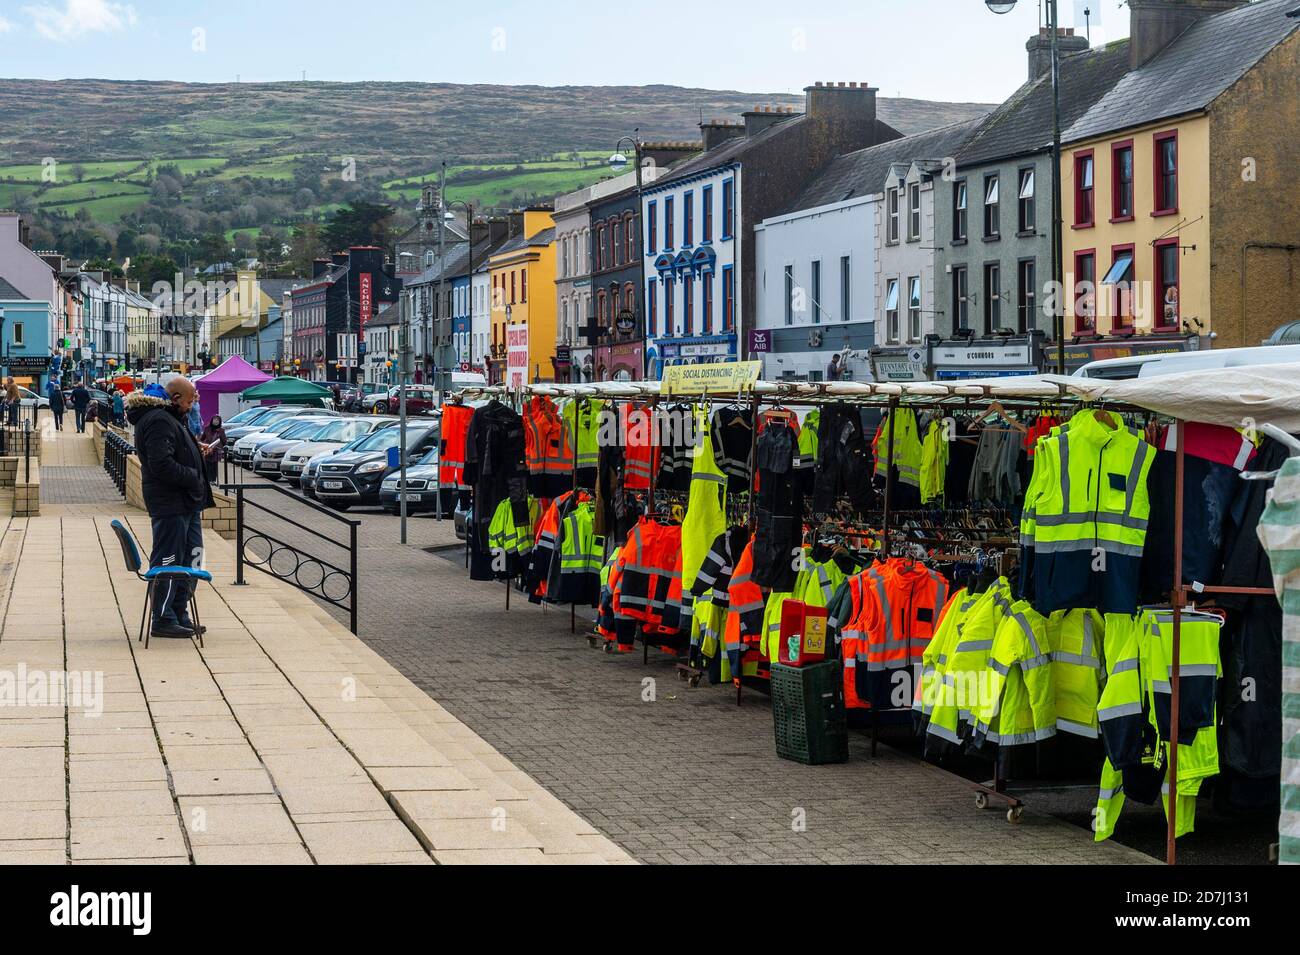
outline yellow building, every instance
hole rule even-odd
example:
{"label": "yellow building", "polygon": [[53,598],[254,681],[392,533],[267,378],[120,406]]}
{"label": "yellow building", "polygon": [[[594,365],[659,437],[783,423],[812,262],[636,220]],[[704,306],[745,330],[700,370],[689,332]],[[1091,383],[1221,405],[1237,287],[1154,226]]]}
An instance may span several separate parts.
{"label": "yellow building", "polygon": [[[1300,21],[1285,17],[1294,0],[1268,0],[1232,9],[1229,0],[1191,0],[1189,8],[1205,7],[1206,16],[1167,38],[1158,33],[1169,26],[1155,15],[1168,11],[1151,0],[1132,4],[1134,40],[1132,70],[1064,133],[1061,164],[1064,267],[1067,281],[1067,335],[1201,337],[1201,346],[1256,345],[1289,317],[1287,309],[1300,289],[1300,204],[1295,201],[1294,144],[1300,136]],[[1258,292],[1252,299],[1244,275]]]}
{"label": "yellow building", "polygon": [[510,214],[513,235],[488,261],[491,296],[492,381],[504,382],[511,352],[515,355],[522,376],[523,355],[526,348],[526,381],[553,381],[556,340],[555,241],[552,212],[549,208],[530,208]]}

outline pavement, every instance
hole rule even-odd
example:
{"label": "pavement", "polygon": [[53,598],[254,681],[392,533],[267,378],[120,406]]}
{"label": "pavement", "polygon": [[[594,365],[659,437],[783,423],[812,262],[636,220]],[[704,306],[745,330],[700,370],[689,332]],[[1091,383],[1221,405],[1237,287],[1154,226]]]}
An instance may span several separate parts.
{"label": "pavement", "polygon": [[[126,568],[109,520],[118,513],[148,553],[149,520],[120,502],[106,476],[99,502],[50,502],[53,508],[95,508],[95,515],[72,513],[0,520],[0,777],[9,783],[0,794],[0,863],[303,864],[630,863],[629,855],[397,671],[301,592],[261,574],[236,587],[233,546],[208,534],[203,562],[215,579],[198,594],[206,647],[185,639],[137,643],[145,586]],[[85,448],[60,448],[72,463]],[[54,436],[57,444],[89,438]]]}

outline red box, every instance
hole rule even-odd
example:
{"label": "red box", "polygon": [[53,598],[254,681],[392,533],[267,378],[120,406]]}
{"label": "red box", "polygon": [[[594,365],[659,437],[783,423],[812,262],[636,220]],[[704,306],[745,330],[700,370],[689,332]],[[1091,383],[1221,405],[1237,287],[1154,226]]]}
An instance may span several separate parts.
{"label": "red box", "polygon": [[827,609],[809,605],[801,601],[786,599],[782,606],[779,648],[779,663],[799,667],[823,661],[828,656]]}

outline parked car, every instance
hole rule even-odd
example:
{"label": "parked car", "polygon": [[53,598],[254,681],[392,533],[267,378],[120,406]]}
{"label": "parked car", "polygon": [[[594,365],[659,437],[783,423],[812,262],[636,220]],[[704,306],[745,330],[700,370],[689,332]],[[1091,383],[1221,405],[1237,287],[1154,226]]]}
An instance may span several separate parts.
{"label": "parked car", "polygon": [[[436,390],[430,386],[422,385],[409,385],[407,389],[407,415],[426,415],[436,412],[440,406]],[[400,406],[400,389],[395,387],[388,391],[365,397],[364,402],[367,410],[373,409],[378,414],[398,413]]]}
{"label": "parked car", "polygon": [[[358,442],[352,450],[334,455],[320,464],[315,485],[315,497],[332,508],[344,510],[353,505],[379,505],[382,482],[394,469],[389,465],[388,450],[399,446],[400,429],[389,427],[375,432]],[[423,422],[415,426],[408,424],[406,452],[413,457],[420,457],[439,444],[440,422]]]}
{"label": "parked car", "polygon": [[261,432],[242,439],[236,446],[236,451],[247,442],[252,446],[251,467],[254,473],[274,481],[280,479],[282,458],[288,449],[303,441],[312,439],[326,426],[335,423],[337,419],[304,416],[300,418],[289,418],[283,420],[296,423],[276,435],[269,432]]}
{"label": "parked car", "polygon": [[49,408],[49,401],[47,396],[35,392],[23,386],[17,386],[20,393],[20,405],[24,408],[34,407],[39,408]]}
{"label": "parked car", "polygon": [[252,467],[254,453],[258,447],[291,431],[298,430],[303,423],[315,424],[325,419],[313,415],[288,415],[268,424],[265,429],[254,431],[237,440],[232,447],[228,456],[232,464],[246,468]]}
{"label": "parked car", "polygon": [[308,498],[315,499],[315,485],[318,477],[319,467],[321,463],[337,454],[352,450],[361,442],[365,440],[370,435],[363,435],[344,445],[337,447],[329,447],[312,455],[302,469],[299,484],[300,488]]}
{"label": "parked car", "polygon": [[469,530],[473,517],[473,510],[472,503],[463,507],[458,501],[453,516],[455,536],[458,540],[467,541],[469,537]]}
{"label": "parked car", "polygon": [[[407,471],[406,496],[408,514],[419,513],[437,513],[439,488],[438,479],[439,446],[435,445],[422,458],[408,465]],[[400,514],[400,499],[399,494],[400,470],[395,470],[384,478],[380,493],[380,504],[391,514]],[[441,508],[443,516],[451,516],[456,504],[457,492],[454,487],[441,488],[442,503]]]}
{"label": "parked car", "polygon": [[226,451],[229,456],[238,441],[254,433],[268,429],[286,417],[303,416],[338,416],[338,412],[320,408],[297,406],[278,405],[268,409],[265,415],[248,419],[248,423],[232,428],[225,425],[226,439]]}
{"label": "parked car", "polygon": [[334,420],[312,437],[298,442],[287,448],[280,462],[280,476],[293,485],[298,485],[309,460],[323,452],[330,452],[369,434],[373,431],[397,423],[396,419],[376,416],[358,416]]}

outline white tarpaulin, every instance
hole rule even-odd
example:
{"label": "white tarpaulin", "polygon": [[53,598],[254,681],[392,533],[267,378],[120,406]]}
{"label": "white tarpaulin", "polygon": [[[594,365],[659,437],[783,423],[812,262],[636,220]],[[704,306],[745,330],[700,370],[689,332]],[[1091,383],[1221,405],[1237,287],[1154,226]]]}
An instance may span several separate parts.
{"label": "white tarpaulin", "polygon": [[[1014,376],[974,380],[895,382],[756,382],[752,389],[760,396],[795,403],[843,400],[879,403],[892,398],[931,402],[971,397],[1034,400],[1070,399],[1088,402],[1112,402],[1137,406],[1175,418],[1234,427],[1272,423],[1291,433],[1300,433],[1300,363],[1207,369],[1124,380],[1109,380],[1057,375]],[[652,397],[660,394],[659,381],[526,385],[524,393],[613,397]],[[465,389],[467,394],[505,393],[498,387]]]}

